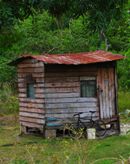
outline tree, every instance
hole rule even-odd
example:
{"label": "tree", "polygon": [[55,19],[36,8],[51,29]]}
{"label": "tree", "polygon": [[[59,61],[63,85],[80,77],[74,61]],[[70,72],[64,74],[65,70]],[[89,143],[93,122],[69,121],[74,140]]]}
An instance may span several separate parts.
{"label": "tree", "polygon": [[90,30],[92,32],[98,32],[99,36],[99,49],[101,46],[101,44],[104,40],[105,44],[106,50],[108,50],[110,45],[109,44],[108,38],[107,35],[107,31],[110,26],[108,25],[111,25],[113,21],[119,21],[122,17],[123,13],[123,9],[127,3],[127,0],[105,0],[105,4],[103,0],[93,0],[89,2],[88,0],[88,2],[84,0],[83,2],[82,0],[82,5],[80,5],[80,1],[78,1],[78,6],[82,6],[79,9],[78,13],[76,13],[77,17],[79,14],[86,15],[87,17],[87,26]]}
{"label": "tree", "polygon": [[0,29],[9,27],[10,29],[10,26],[14,24],[15,22],[19,20],[23,20],[27,18],[29,16],[35,14],[34,9],[37,8],[37,0],[0,0]]}
{"label": "tree", "polygon": [[107,36],[107,30],[109,26],[113,20],[120,20],[123,13],[123,8],[128,1],[126,0],[105,0],[105,3],[104,0],[77,0],[73,1],[73,0],[64,1],[64,2],[61,0],[44,0],[42,4],[44,8],[45,5],[47,7],[44,9],[47,9],[51,15],[55,16],[58,19],[62,17],[65,13],[69,18],[76,18],[82,15],[82,16],[86,18],[87,16],[87,29],[89,26],[90,31],[93,32],[98,32],[99,34],[99,48],[101,45],[102,41],[104,41],[106,46],[106,50],[108,50],[109,46],[109,44]]}

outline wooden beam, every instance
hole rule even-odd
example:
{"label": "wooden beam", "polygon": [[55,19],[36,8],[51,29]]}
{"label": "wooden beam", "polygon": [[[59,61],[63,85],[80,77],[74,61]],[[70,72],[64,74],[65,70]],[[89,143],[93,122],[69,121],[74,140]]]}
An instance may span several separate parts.
{"label": "wooden beam", "polygon": [[27,117],[23,116],[25,117],[21,116],[19,117],[20,123],[22,121],[27,122],[39,124],[44,124],[45,122],[45,120],[38,118],[33,118]]}
{"label": "wooden beam", "polygon": [[32,108],[20,107],[20,111],[23,112],[37,113],[41,114],[39,113],[44,114],[45,114],[45,109]]}

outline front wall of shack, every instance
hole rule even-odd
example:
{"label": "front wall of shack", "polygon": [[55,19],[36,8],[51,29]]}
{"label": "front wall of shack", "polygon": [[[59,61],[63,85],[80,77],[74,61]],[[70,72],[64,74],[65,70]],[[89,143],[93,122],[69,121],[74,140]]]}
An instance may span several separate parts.
{"label": "front wall of shack", "polygon": [[[45,111],[44,100],[45,102],[44,95],[44,66],[43,62],[40,62],[36,60],[31,59],[25,60],[19,64],[18,65],[18,82],[19,100],[19,118],[21,126],[30,127],[34,127],[43,130],[43,125],[45,122],[44,117]],[[35,99],[33,99],[27,98],[27,80],[30,74],[35,82],[34,86],[35,88]]]}
{"label": "front wall of shack", "polygon": [[[103,64],[103,63],[98,64],[80,65],[76,66],[72,65],[45,65],[45,103],[46,115],[47,117],[51,116],[63,118],[68,118],[72,117],[74,113],[80,112],[84,112],[95,111],[97,112],[93,115],[95,119],[101,117],[102,119],[111,118],[114,114],[115,116],[115,88],[114,69],[114,65],[111,61],[111,63],[107,63]],[[80,97],[80,78],[83,77],[96,77],[97,81],[97,88],[100,88],[97,93],[97,97],[95,98],[90,98]],[[88,113],[84,113],[85,116]],[[109,84],[107,84],[108,82],[109,80]]]}

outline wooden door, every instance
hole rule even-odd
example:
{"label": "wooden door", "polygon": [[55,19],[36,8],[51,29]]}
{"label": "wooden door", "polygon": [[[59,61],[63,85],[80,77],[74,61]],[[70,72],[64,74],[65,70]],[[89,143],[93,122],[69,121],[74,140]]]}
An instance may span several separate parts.
{"label": "wooden door", "polygon": [[99,104],[100,118],[102,119],[111,118],[114,114],[115,116],[115,85],[114,72],[114,68],[99,68],[98,73],[98,92]]}

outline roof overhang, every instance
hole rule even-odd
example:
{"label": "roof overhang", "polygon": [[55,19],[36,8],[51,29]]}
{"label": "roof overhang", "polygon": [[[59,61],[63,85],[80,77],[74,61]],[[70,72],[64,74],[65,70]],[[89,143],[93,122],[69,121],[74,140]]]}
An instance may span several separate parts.
{"label": "roof overhang", "polygon": [[89,64],[93,63],[110,62],[120,60],[124,58],[124,56],[117,54],[113,54],[113,53],[100,50],[96,50],[98,51],[90,52],[75,53],[59,54],[53,54],[35,55],[24,55],[18,58],[10,63],[8,64],[11,65],[17,65],[23,61],[29,59],[34,59],[38,61],[40,61],[46,64],[57,64],[72,65]]}

